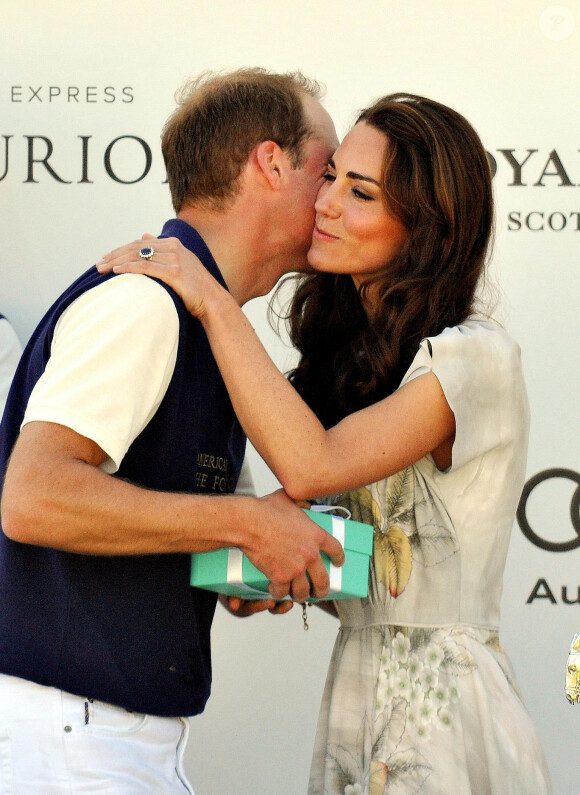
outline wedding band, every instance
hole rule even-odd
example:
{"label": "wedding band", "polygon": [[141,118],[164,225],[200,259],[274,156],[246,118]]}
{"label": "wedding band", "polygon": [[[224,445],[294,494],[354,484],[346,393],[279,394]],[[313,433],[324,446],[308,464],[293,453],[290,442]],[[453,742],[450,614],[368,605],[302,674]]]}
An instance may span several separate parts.
{"label": "wedding band", "polygon": [[140,257],[148,261],[151,261],[155,251],[152,247],[144,247],[139,250],[139,257]]}

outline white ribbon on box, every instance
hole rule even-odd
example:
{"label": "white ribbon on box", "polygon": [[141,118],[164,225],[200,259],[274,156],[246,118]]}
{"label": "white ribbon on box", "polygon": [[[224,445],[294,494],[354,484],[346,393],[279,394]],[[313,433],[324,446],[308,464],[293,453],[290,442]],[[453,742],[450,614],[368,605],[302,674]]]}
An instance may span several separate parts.
{"label": "white ribbon on box", "polygon": [[227,578],[227,583],[235,587],[244,592],[243,596],[247,598],[273,599],[268,591],[261,591],[245,584],[243,580],[243,554],[241,550],[237,548],[228,548]]}
{"label": "white ribbon on box", "polygon": [[[336,566],[330,562],[329,575],[330,583],[329,594],[335,594],[340,592],[342,588],[342,567]],[[345,543],[345,518],[334,515],[331,516],[332,522],[331,533],[336,540],[338,540],[343,548]],[[340,510],[347,514],[346,518],[350,518],[351,514],[349,510],[341,506],[312,505],[310,510],[314,512],[327,513],[334,510]]]}
{"label": "white ribbon on box", "polygon": [[[330,562],[329,574],[330,578],[330,586],[329,593],[339,593],[342,589],[342,567],[336,566]],[[332,515],[332,535],[341,545],[344,549],[345,541],[345,519]]]}

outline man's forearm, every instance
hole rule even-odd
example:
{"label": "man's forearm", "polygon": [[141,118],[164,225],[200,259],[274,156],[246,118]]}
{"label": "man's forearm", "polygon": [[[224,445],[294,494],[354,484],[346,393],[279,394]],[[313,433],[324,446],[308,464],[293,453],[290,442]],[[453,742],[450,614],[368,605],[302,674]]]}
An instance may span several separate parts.
{"label": "man's forearm", "polygon": [[328,577],[320,555],[323,550],[340,566],[344,559],[343,550],[338,542],[314,523],[281,491],[259,499],[251,497],[178,494],[148,490],[102,472],[99,467],[106,455],[95,443],[66,427],[51,423],[31,422],[23,428],[9,463],[2,496],[2,524],[5,534],[15,541],[83,554],[118,555],[201,552],[228,546],[239,547],[271,581],[272,594],[279,599],[290,592],[301,602],[311,593],[322,597],[328,590]]}
{"label": "man's forearm", "polygon": [[[69,454],[62,446],[49,453],[43,445],[36,445],[37,433],[23,434],[10,462],[4,487],[2,502],[2,524],[5,533],[14,540],[83,554],[120,555],[204,551],[243,542],[243,522],[248,498],[234,497],[220,497],[218,506],[214,497],[206,495],[176,494],[147,490],[104,473],[91,462]],[[57,433],[61,439],[68,431],[59,427]]]}

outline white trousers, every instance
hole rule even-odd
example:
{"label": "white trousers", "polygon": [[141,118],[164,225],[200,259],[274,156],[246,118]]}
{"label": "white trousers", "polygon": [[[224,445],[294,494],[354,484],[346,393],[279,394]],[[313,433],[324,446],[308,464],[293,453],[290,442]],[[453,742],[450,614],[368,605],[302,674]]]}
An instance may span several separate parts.
{"label": "white trousers", "polygon": [[193,795],[193,790],[183,771],[183,755],[190,724],[185,718],[164,718],[134,713],[102,702],[94,701],[20,679],[0,674],[0,795],[68,795],[105,793],[111,795]]}

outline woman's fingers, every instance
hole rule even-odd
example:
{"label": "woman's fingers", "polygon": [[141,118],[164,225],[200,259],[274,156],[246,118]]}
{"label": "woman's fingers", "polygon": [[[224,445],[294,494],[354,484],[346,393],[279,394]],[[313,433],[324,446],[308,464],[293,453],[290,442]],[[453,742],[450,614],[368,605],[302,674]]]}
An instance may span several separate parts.
{"label": "woman's fingers", "polygon": [[181,244],[176,238],[158,238],[146,232],[141,239],[130,242],[105,254],[97,264],[97,269],[102,273],[109,272],[115,268],[124,266],[128,263],[138,263],[145,260],[140,255],[140,251],[147,249],[152,249],[153,253],[150,258],[169,263],[176,261]]}
{"label": "woman's fingers", "polygon": [[130,273],[143,274],[162,280],[180,295],[192,315],[199,317],[203,311],[203,302],[205,291],[216,288],[217,284],[212,276],[208,273],[194,254],[182,245],[177,238],[158,238],[148,235],[139,240],[131,242],[108,253],[95,266],[100,273]]}

